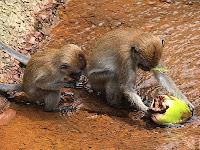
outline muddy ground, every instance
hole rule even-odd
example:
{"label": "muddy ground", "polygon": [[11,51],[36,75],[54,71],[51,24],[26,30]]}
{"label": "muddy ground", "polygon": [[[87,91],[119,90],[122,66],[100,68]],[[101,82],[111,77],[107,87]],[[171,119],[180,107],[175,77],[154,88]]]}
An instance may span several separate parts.
{"label": "muddy ground", "polygon": [[[104,99],[93,94],[88,93],[85,89],[74,90],[64,89],[68,91],[74,92],[76,101],[72,101],[69,96],[67,104],[77,108],[74,113],[44,112],[43,107],[32,103],[26,105],[22,103],[11,102],[10,108],[16,111],[16,117],[7,124],[0,127],[0,149],[6,150],[11,149],[96,149],[108,149],[112,150],[117,149],[153,149],[158,150],[181,149],[200,149],[200,109],[199,88],[200,79],[199,75],[200,57],[200,1],[196,0],[191,1],[165,0],[160,1],[128,0],[105,0],[99,1],[89,0],[85,1],[77,0],[69,0],[62,3],[50,18],[45,18],[41,21],[44,23],[40,31],[44,35],[34,47],[38,47],[40,50],[50,47],[59,47],[67,43],[73,43],[81,46],[88,57],[96,41],[107,32],[113,29],[121,27],[136,27],[148,32],[155,34],[166,41],[164,56],[164,61],[165,65],[169,70],[168,74],[173,78],[177,85],[194,105],[196,109],[196,113],[190,123],[178,128],[161,128],[154,123],[140,111],[112,109],[104,102]],[[139,94],[145,101],[153,99],[161,89],[152,76],[152,73],[144,72],[138,69],[137,89]],[[19,96],[14,100],[20,100],[26,98],[23,96]]]}

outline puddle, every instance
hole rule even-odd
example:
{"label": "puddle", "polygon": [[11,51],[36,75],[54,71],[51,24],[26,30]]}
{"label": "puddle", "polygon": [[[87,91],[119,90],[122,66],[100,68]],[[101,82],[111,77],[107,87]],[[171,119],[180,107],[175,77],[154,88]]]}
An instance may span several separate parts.
{"label": "puddle", "polygon": [[[43,29],[47,39],[39,44],[39,48],[50,47],[57,47],[69,43],[79,45],[84,49],[87,59],[96,41],[107,32],[118,27],[136,27],[148,31],[165,40],[166,44],[164,52],[164,63],[169,70],[169,74],[173,79],[181,90],[196,107],[196,112],[195,117],[191,123],[180,128],[161,128],[156,125],[141,112],[133,110],[119,110],[108,107],[104,102],[102,98],[94,94],[90,94],[85,90],[69,90],[75,93],[78,103],[79,110],[69,115],[62,115],[59,113],[51,113],[43,112],[43,108],[34,104],[27,105],[11,103],[11,108],[17,111],[16,117],[7,125],[0,127],[0,147],[3,149],[153,149],[157,150],[182,149],[200,149],[200,100],[199,96],[200,72],[200,40],[200,3],[198,0],[194,1],[163,0],[159,1],[129,0],[112,0],[97,1],[89,0],[85,1],[75,0],[67,1],[60,5],[52,22]],[[139,94],[145,101],[150,100],[162,90],[150,73],[139,70],[137,80],[137,89]]]}

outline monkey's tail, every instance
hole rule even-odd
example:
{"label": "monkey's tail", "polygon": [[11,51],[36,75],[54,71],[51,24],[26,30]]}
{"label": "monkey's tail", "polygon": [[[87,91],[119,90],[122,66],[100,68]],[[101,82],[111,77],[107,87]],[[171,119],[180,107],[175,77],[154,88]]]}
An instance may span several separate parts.
{"label": "monkey's tail", "polygon": [[5,44],[0,40],[0,49],[5,52],[7,53],[11,56],[19,61],[23,64],[26,65],[30,59],[31,58],[27,56],[12,49]]}
{"label": "monkey's tail", "polygon": [[23,88],[22,83],[16,84],[10,84],[4,83],[0,83],[0,92],[12,92],[16,91],[21,92],[23,91]]}

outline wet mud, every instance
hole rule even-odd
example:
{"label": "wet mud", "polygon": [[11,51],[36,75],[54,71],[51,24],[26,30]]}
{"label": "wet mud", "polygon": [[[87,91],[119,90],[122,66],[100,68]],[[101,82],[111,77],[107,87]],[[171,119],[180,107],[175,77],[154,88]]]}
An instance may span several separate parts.
{"label": "wet mud", "polygon": [[[152,33],[166,41],[163,60],[166,67],[169,71],[168,73],[173,79],[177,85],[195,106],[195,116],[186,124],[180,127],[166,128],[160,127],[152,122],[144,113],[133,109],[125,110],[114,109],[109,107],[105,102],[104,98],[98,96],[94,93],[89,93],[84,89],[62,89],[66,91],[74,92],[76,100],[72,100],[71,97],[66,97],[66,105],[76,108],[73,113],[68,112],[44,112],[43,107],[32,103],[28,104],[22,103],[11,102],[10,108],[16,111],[16,117],[7,124],[0,127],[0,149],[6,150],[11,149],[107,149],[111,150],[118,149],[153,149],[158,150],[181,149],[200,149],[200,99],[199,97],[200,89],[199,85],[200,81],[200,52],[200,1],[196,0],[192,1],[164,0],[160,1],[128,0],[105,0],[99,1],[89,0],[85,1],[77,0],[70,0],[61,4],[51,18],[51,21],[46,23],[42,30],[45,39],[37,43],[40,49],[51,47],[59,47],[65,44],[70,43],[80,45],[88,58],[96,41],[107,32],[120,27],[136,27],[148,32]],[[166,92],[157,84],[151,72],[144,72],[138,69],[137,88],[138,94],[143,98],[145,102],[151,101],[157,94]],[[17,96],[14,101],[25,99],[25,96]]]}

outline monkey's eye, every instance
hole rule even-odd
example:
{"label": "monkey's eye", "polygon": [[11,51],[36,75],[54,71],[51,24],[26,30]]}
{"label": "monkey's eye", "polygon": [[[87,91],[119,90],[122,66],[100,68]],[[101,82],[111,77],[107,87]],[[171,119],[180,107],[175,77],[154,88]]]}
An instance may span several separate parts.
{"label": "monkey's eye", "polygon": [[61,69],[68,69],[69,67],[70,66],[66,63],[65,63],[61,65]]}
{"label": "monkey's eye", "polygon": [[162,39],[162,47],[164,47],[165,43],[164,39],[163,41]]}
{"label": "monkey's eye", "polygon": [[87,61],[85,60],[85,56],[83,54],[79,54],[78,56],[80,61],[83,62]]}
{"label": "monkey's eye", "polygon": [[141,53],[139,49],[135,47],[131,47],[131,51],[134,53]]}

